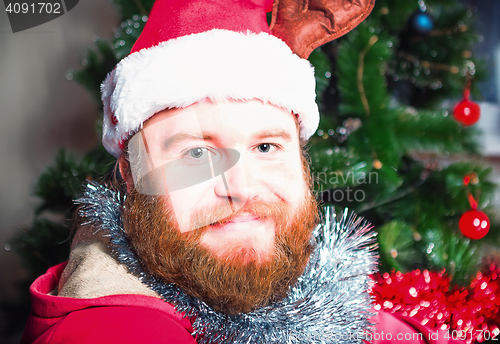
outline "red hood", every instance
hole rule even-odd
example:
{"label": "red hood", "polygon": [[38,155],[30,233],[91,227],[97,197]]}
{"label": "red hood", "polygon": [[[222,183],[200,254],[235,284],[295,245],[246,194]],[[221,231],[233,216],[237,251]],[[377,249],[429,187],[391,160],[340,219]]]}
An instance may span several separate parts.
{"label": "red hood", "polygon": [[49,269],[47,273],[37,278],[30,288],[30,293],[32,305],[32,310],[28,320],[25,332],[21,343],[48,343],[53,340],[54,335],[60,324],[70,313],[81,310],[99,307],[111,307],[115,306],[122,307],[133,307],[137,309],[143,308],[149,310],[158,311],[167,316],[191,333],[193,331],[190,320],[182,317],[181,313],[175,313],[174,306],[160,299],[148,296],[140,295],[114,295],[88,299],[82,299],[56,296],[49,294],[55,290],[58,285],[61,275],[67,263],[63,263]]}

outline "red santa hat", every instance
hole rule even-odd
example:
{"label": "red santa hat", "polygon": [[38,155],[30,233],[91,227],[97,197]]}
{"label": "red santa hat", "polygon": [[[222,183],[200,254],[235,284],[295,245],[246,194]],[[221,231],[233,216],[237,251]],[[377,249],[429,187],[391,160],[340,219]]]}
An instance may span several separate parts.
{"label": "red santa hat", "polygon": [[[170,108],[183,108],[206,99],[214,101],[258,99],[295,113],[299,118],[301,138],[307,139],[314,134],[319,122],[319,114],[316,102],[314,70],[309,62],[295,54],[285,42],[273,35],[266,21],[266,13],[273,9],[272,0],[156,0],[144,30],[127,57],[123,59],[107,77],[101,86],[102,99],[104,106],[103,133],[103,143],[106,149],[116,157],[120,156],[127,140],[141,128],[144,122],[158,112]],[[370,11],[374,0],[341,0],[345,2],[366,2]],[[358,17],[356,24],[351,20],[349,30],[360,22]],[[275,0],[274,9],[276,13],[279,0]],[[339,27],[341,34],[346,32],[343,27]]]}

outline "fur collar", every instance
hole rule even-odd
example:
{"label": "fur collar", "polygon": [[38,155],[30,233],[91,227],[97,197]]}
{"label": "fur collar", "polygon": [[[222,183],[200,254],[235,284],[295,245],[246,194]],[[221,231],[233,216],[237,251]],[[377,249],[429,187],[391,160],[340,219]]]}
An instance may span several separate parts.
{"label": "fur collar", "polygon": [[144,284],[189,317],[194,317],[193,329],[198,342],[203,344],[220,343],[290,343],[294,344],[311,343],[362,343],[367,331],[373,331],[373,325],[369,320],[374,313],[370,313],[371,301],[369,293],[369,275],[376,271],[376,247],[375,232],[371,231],[371,225],[346,210],[338,217],[330,206],[324,209],[322,223],[316,227],[312,240],[316,243],[316,248],[304,273],[283,301],[261,308],[252,312],[235,316],[229,316],[215,312],[203,302],[187,295],[173,284],[166,284],[144,271],[138,258],[131,248],[122,227],[122,209],[125,196],[118,192],[96,183],[90,182],[85,188],[84,195],[75,202],[81,205],[80,214],[86,221],[83,225],[91,225],[111,240],[109,242],[113,256]]}

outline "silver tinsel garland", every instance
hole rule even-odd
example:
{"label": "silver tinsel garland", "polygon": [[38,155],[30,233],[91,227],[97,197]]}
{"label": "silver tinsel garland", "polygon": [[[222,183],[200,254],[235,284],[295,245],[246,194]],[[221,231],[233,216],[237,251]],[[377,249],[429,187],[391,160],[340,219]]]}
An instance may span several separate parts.
{"label": "silver tinsel garland", "polygon": [[151,289],[157,292],[166,301],[174,305],[179,312],[184,312],[186,316],[194,317],[193,334],[199,343],[205,344],[220,343],[287,343],[294,344],[317,343],[362,343],[374,326],[369,322],[371,301],[368,291],[370,279],[368,275],[376,271],[376,247],[375,232],[370,230],[371,225],[346,210],[338,217],[331,207],[324,208],[322,223],[315,228],[313,239],[316,243],[316,248],[304,273],[290,290],[286,299],[246,314],[229,316],[216,312],[203,302],[186,294],[174,284],[167,284],[144,271],[140,261],[132,249],[123,229],[122,218],[124,195],[99,184],[91,182],[86,186],[83,196],[75,202],[81,204],[80,215],[85,219],[85,223],[93,226],[111,239],[111,246],[114,257]]}

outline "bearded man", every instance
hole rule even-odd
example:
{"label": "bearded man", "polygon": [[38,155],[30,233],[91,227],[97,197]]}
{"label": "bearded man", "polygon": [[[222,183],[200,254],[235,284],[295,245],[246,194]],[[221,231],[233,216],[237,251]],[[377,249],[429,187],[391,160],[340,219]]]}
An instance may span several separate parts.
{"label": "bearded man", "polygon": [[[33,306],[22,343],[301,343],[362,342],[372,329],[368,277],[375,269],[374,237],[367,224],[345,214],[339,219],[327,208],[320,221],[317,203],[313,195],[305,145],[319,123],[313,68],[305,58],[316,47],[349,31],[367,16],[373,6],[373,0],[339,1],[274,1],[272,32],[265,18],[273,3],[265,0],[212,1],[157,0],[145,28],[129,56],[120,62],[101,85],[104,105],[103,144],[117,159],[124,190],[89,182],[79,200],[81,225],[76,233],[69,261],[53,268],[34,282],[30,290]],[[397,330],[410,331],[389,315],[383,315]]]}

